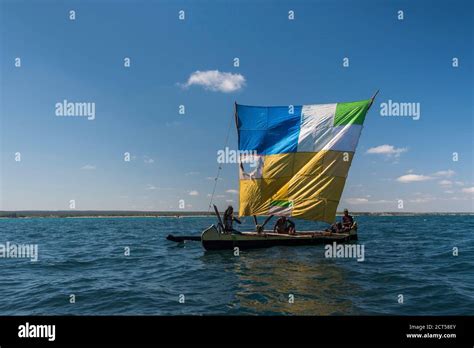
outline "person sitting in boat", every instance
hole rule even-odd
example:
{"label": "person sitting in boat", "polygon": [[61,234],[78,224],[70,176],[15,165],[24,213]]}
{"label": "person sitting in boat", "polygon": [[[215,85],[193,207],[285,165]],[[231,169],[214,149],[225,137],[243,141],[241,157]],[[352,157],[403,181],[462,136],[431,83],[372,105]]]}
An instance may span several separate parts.
{"label": "person sitting in boat", "polygon": [[224,213],[223,221],[224,227],[224,232],[227,233],[239,233],[239,232],[233,229],[233,221],[235,221],[239,224],[241,224],[241,221],[235,217],[234,218],[233,212],[233,208],[230,204]]}
{"label": "person sitting in boat", "polygon": [[276,222],[273,229],[274,233],[285,234],[295,234],[295,223],[290,220],[285,217],[287,216],[281,216]]}
{"label": "person sitting in boat", "polygon": [[350,231],[354,224],[353,216],[349,215],[348,209],[344,209],[344,214],[341,220],[341,222],[334,223],[330,228],[326,230],[335,233],[342,233]]}
{"label": "person sitting in boat", "polygon": [[342,230],[345,232],[349,231],[353,227],[354,221],[352,216],[350,215],[349,214],[348,209],[344,209],[344,214],[342,218]]}

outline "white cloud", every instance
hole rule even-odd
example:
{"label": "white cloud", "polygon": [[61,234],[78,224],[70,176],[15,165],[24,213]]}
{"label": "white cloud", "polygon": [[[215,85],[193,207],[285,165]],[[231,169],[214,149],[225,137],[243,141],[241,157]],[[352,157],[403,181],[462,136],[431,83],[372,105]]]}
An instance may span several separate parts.
{"label": "white cloud", "polygon": [[[209,177],[205,178],[208,180],[212,180],[215,181],[216,179],[216,177]],[[219,177],[219,178],[216,180],[221,181],[224,179]]]}
{"label": "white cloud", "polygon": [[459,186],[463,186],[464,184],[464,182],[460,181],[455,181],[455,184]]}
{"label": "white cloud", "polygon": [[183,87],[189,87],[193,85],[201,86],[208,90],[221,92],[226,93],[234,92],[241,89],[245,86],[245,77],[240,74],[235,74],[224,72],[220,72],[217,70],[209,70],[207,71],[196,71],[191,74],[185,84],[182,84]]}
{"label": "white cloud", "polygon": [[466,201],[471,199],[472,198],[460,197],[452,197],[448,200],[455,201]]}
{"label": "white cloud", "polygon": [[193,190],[188,193],[190,196],[198,196],[199,194],[199,192],[195,190]]}
{"label": "white cloud", "polygon": [[426,203],[434,200],[434,198],[430,197],[419,197],[421,198],[410,199],[409,202],[412,203]]}
{"label": "white cloud", "polygon": [[226,191],[226,193],[237,194],[239,193],[239,191],[234,189],[230,189]]}
{"label": "white cloud", "polygon": [[434,176],[438,176],[447,177],[447,178],[451,177],[456,173],[452,170],[442,170],[444,171],[439,171],[433,174]]}
{"label": "white cloud", "polygon": [[162,191],[167,190],[176,190],[176,188],[170,187],[159,187],[155,186],[152,184],[147,184],[146,189],[147,190],[158,190]]}
{"label": "white cloud", "polygon": [[[396,179],[399,182],[405,183],[420,182],[443,177],[448,178],[452,177],[456,173],[451,169],[447,170],[438,171],[432,174],[428,175],[412,174],[412,170],[408,171],[408,174],[401,176]],[[439,181],[438,180],[439,185],[446,187],[452,186],[453,182],[449,180],[444,179]],[[462,185],[462,182],[457,181],[453,183],[455,183],[458,185]]]}
{"label": "white cloud", "polygon": [[355,185],[351,185],[351,187],[356,188],[361,188],[364,186],[361,184],[353,184]]}
{"label": "white cloud", "polygon": [[392,156],[399,157],[401,153],[405,152],[409,149],[405,148],[396,148],[392,145],[385,144],[383,145],[382,145],[370,148],[365,152],[368,154],[381,154],[389,157]]}
{"label": "white cloud", "polygon": [[393,203],[393,201],[385,200],[384,199],[380,200],[369,200],[368,198],[372,197],[370,195],[366,195],[367,198],[348,198],[344,200],[349,204],[353,205],[362,204],[376,204]]}
{"label": "white cloud", "polygon": [[185,176],[191,176],[198,175],[201,173],[196,171],[192,171],[190,172],[185,173]]}
{"label": "white cloud", "polygon": [[173,121],[171,122],[167,122],[165,123],[166,127],[177,127],[182,125],[183,123],[184,122],[177,121]]}
{"label": "white cloud", "polygon": [[413,174],[407,174],[402,176],[401,176],[396,179],[399,182],[404,183],[408,183],[426,181],[432,179],[432,177],[423,175]]}
{"label": "white cloud", "polygon": [[345,199],[345,201],[350,204],[361,204],[368,203],[368,199],[366,198],[349,198]]}
{"label": "white cloud", "polygon": [[149,164],[155,163],[153,162],[155,161],[151,158],[147,156],[144,156],[144,163]]}
{"label": "white cloud", "polygon": [[92,165],[86,164],[88,165],[84,165],[82,168],[81,166],[81,170],[95,170],[96,168],[97,167]]}
{"label": "white cloud", "polygon": [[231,199],[227,199],[226,202],[228,203],[232,203],[235,202]]}
{"label": "white cloud", "polygon": [[474,186],[472,187],[464,188],[463,187],[462,192],[467,193],[474,194]]}

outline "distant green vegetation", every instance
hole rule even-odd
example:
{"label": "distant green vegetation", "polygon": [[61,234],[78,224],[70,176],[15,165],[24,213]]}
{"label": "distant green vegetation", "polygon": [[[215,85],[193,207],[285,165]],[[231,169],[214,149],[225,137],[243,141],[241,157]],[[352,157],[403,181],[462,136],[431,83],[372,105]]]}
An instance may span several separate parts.
{"label": "distant green vegetation", "polygon": [[83,211],[70,210],[66,211],[0,211],[0,218],[15,218],[46,217],[50,218],[67,217],[167,217],[194,216],[198,215],[201,216],[214,215],[213,213],[203,212],[178,211],[170,212],[134,211],[99,211],[91,210]]}

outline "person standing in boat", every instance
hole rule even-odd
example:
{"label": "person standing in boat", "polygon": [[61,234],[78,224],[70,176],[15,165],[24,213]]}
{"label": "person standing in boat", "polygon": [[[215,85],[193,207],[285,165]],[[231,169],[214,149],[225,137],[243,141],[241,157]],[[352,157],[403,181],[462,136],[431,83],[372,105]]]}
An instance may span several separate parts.
{"label": "person standing in boat", "polygon": [[295,223],[290,220],[285,217],[287,216],[281,216],[276,222],[273,229],[274,233],[285,234],[295,234]]}
{"label": "person standing in boat", "polygon": [[239,233],[239,232],[233,229],[233,221],[235,221],[239,224],[241,224],[241,221],[235,217],[234,218],[233,212],[233,208],[230,204],[224,213],[223,221],[224,225],[224,232],[227,233]]}

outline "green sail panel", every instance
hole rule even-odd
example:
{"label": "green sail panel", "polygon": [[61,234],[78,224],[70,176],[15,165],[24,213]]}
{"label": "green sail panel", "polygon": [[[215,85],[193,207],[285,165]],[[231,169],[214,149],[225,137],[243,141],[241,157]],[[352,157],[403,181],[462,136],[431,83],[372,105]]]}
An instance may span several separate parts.
{"label": "green sail panel", "polygon": [[367,111],[370,107],[371,99],[368,100],[345,103],[337,103],[334,121],[334,126],[349,125],[356,124],[361,126],[364,122]]}

